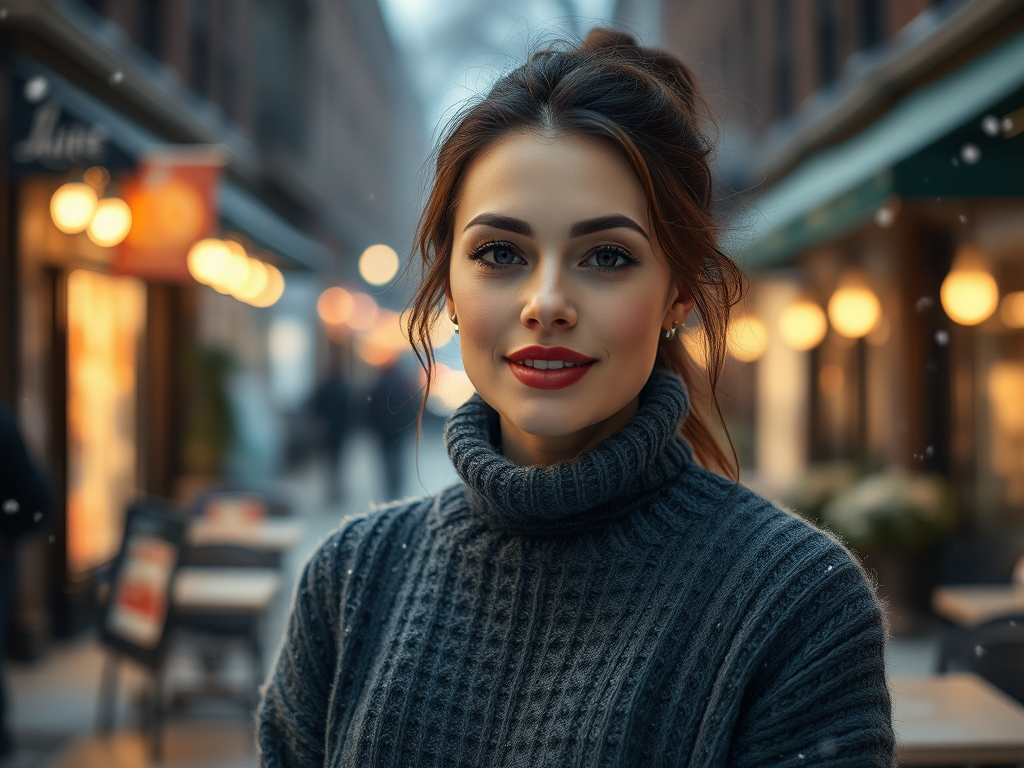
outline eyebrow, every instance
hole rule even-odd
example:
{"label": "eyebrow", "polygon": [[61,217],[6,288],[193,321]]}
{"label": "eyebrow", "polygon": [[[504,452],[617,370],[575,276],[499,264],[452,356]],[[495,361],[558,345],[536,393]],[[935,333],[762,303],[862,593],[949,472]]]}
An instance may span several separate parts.
{"label": "eyebrow", "polygon": [[[615,214],[585,220],[574,223],[570,230],[570,237],[575,238],[611,229],[626,228],[634,230],[650,241],[648,234],[640,225],[627,216]],[[489,213],[484,213],[477,216],[466,225],[464,231],[476,226],[486,226],[515,233],[531,238],[534,234],[533,229],[526,221],[512,217]]]}

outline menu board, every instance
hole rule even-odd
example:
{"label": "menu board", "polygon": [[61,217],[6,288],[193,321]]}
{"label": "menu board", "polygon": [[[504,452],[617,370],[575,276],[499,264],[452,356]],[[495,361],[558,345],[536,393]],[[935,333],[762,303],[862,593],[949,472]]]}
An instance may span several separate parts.
{"label": "menu board", "polygon": [[155,649],[159,643],[163,633],[168,611],[169,586],[176,559],[176,549],[167,541],[155,536],[142,534],[134,536],[126,542],[124,559],[119,579],[112,596],[110,609],[107,615],[107,627],[109,631],[147,650]]}
{"label": "menu board", "polygon": [[136,501],[128,511],[122,545],[111,572],[110,589],[100,622],[101,639],[106,645],[145,664],[155,666],[161,662],[173,610],[172,598],[175,573],[178,566],[186,525],[185,516],[168,502],[150,498]]}

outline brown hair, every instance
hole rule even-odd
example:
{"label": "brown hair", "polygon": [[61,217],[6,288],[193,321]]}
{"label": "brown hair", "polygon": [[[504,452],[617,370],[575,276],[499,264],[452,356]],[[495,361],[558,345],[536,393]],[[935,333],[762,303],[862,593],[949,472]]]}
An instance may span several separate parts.
{"label": "brown hair", "polygon": [[418,433],[435,365],[430,331],[443,308],[453,241],[454,217],[462,182],[471,162],[497,139],[513,131],[530,130],[601,137],[620,149],[638,177],[648,198],[654,230],[677,283],[691,295],[704,330],[706,376],[691,359],[678,339],[660,341],[655,366],[680,374],[690,389],[695,408],[681,421],[680,430],[703,465],[738,480],[735,449],[729,458],[700,414],[700,401],[709,400],[724,429],[724,417],[715,391],[725,362],[727,325],[731,307],[740,299],[745,285],[741,270],[717,245],[718,232],[713,215],[713,184],[709,162],[713,146],[705,126],[711,124],[709,112],[696,89],[694,76],[677,57],[662,51],[639,46],[630,35],[606,29],[594,29],[579,46],[552,45],[531,55],[526,63],[501,78],[484,98],[461,111],[448,125],[436,153],[434,180],[417,230],[415,246],[422,260],[422,275],[407,322],[407,331],[427,380],[417,428]]}

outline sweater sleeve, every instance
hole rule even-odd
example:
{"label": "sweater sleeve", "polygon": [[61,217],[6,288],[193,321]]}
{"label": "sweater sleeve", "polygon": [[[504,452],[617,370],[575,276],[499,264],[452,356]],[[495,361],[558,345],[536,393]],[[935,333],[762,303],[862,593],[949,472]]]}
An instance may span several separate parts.
{"label": "sweater sleeve", "polygon": [[264,692],[257,716],[257,735],[261,768],[303,768],[323,765],[329,703],[334,683],[334,674],[341,652],[342,601],[346,588],[347,574],[351,574],[355,534],[359,520],[340,529],[325,541],[304,566],[296,587],[285,636]]}
{"label": "sweater sleeve", "polygon": [[819,558],[794,580],[781,605],[782,616],[746,692],[733,741],[729,765],[734,768],[774,768],[808,766],[835,768],[892,768],[895,748],[890,697],[886,682],[884,655],[886,631],[881,607],[865,577],[848,552],[836,545],[823,561]]}

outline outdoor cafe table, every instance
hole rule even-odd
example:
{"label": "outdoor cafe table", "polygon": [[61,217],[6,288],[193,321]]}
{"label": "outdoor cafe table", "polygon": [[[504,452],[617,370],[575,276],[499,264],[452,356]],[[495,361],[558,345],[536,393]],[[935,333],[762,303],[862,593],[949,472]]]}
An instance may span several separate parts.
{"label": "outdoor cafe table", "polygon": [[988,619],[1012,613],[1024,613],[1024,586],[1009,584],[996,584],[994,585],[946,586],[936,588],[932,595],[932,607],[939,615],[962,626],[974,626]]}
{"label": "outdoor cafe table", "polygon": [[174,586],[173,602],[177,609],[193,613],[201,612],[260,615],[265,611],[281,588],[281,579],[277,569],[249,568],[224,568],[182,567],[178,572]]}
{"label": "outdoor cafe table", "polygon": [[210,521],[199,518],[190,523],[187,534],[188,543],[195,546],[233,545],[271,552],[281,553],[291,550],[301,542],[305,532],[305,524],[301,521],[290,518],[271,518],[255,523],[240,525],[227,525],[218,521]]}
{"label": "outdoor cafe table", "polygon": [[976,675],[965,673],[925,677],[889,677],[888,681],[893,703],[893,720],[896,736],[898,765],[963,765],[969,763],[998,763],[1015,764],[1024,760],[1024,707]]}

